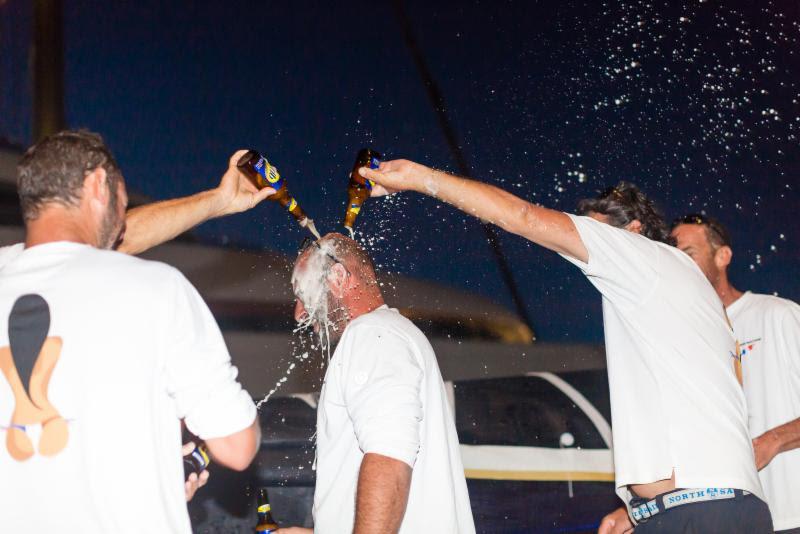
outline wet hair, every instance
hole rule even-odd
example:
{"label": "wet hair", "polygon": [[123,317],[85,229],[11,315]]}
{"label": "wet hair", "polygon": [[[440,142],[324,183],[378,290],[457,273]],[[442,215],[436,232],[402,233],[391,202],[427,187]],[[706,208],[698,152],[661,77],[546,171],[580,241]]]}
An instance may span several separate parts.
{"label": "wet hair", "polygon": [[577,210],[579,214],[586,215],[593,212],[608,216],[608,223],[617,228],[623,228],[636,219],[641,223],[641,234],[652,240],[673,244],[666,223],[653,202],[642,193],[636,185],[622,181],[615,186],[607,188],[598,197],[591,199],[584,199],[579,202]]}
{"label": "wet hair", "polygon": [[343,264],[347,269],[358,274],[359,278],[363,279],[365,274],[374,280],[376,275],[376,270],[373,261],[367,252],[354,240],[342,234],[334,233],[330,233],[323,237],[321,241],[331,243],[333,251],[333,255],[336,261]]}
{"label": "wet hair", "polygon": [[707,239],[713,250],[715,251],[724,246],[731,247],[731,240],[730,235],[726,228],[715,218],[698,213],[693,213],[678,218],[673,221],[671,228],[673,230],[678,226],[688,224],[700,225],[704,227]]}
{"label": "wet hair", "polygon": [[100,167],[106,170],[111,202],[116,203],[118,183],[123,179],[117,163],[100,135],[86,130],[74,131],[63,131],[47,137],[27,150],[17,165],[17,184],[21,208],[24,220],[29,221],[37,218],[43,206],[50,203],[57,203],[74,208],[79,204],[86,175]]}

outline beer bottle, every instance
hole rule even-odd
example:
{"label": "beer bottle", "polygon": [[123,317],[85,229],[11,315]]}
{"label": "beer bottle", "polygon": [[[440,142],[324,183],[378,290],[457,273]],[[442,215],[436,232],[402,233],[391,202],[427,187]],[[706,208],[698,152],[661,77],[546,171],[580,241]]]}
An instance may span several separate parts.
{"label": "beer bottle", "polygon": [[354,165],[350,173],[347,192],[348,194],[348,201],[344,221],[344,227],[350,232],[351,238],[355,235],[353,229],[355,221],[360,212],[362,204],[370,195],[374,182],[361,176],[358,171],[362,167],[368,167],[372,169],[377,169],[382,158],[381,154],[369,148],[365,148],[359,151]]}
{"label": "beer bottle", "polygon": [[320,238],[313,221],[303,211],[289,192],[285,182],[281,177],[277,169],[266,160],[261,154],[254,150],[249,150],[237,161],[237,166],[254,184],[259,190],[269,186],[277,191],[268,198],[275,201],[288,210],[291,215],[297,220],[301,227],[307,228],[316,238]]}
{"label": "beer bottle", "polygon": [[271,513],[271,508],[266,488],[260,488],[257,501],[257,510],[258,522],[254,532],[257,534],[268,534],[273,533],[279,528]]}
{"label": "beer bottle", "polygon": [[194,450],[188,455],[183,457],[183,460],[185,479],[188,479],[189,475],[194,472],[199,476],[203,470],[207,468],[210,463],[210,458],[205,443],[196,446]]}

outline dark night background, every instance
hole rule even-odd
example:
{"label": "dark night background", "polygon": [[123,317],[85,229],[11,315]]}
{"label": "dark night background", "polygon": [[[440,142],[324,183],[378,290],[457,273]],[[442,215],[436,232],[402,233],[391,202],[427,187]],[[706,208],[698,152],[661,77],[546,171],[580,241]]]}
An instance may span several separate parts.
{"label": "dark night background", "polygon": [[[668,218],[701,209],[727,223],[735,240],[732,279],[737,287],[800,300],[797,209],[800,166],[799,2],[636,1],[618,2],[537,1],[431,2],[405,1],[415,36],[447,103],[447,109],[476,178],[491,182],[545,205],[570,211],[578,200],[622,179],[636,182],[658,201]],[[130,189],[160,200],[214,187],[235,148],[259,149],[282,171],[292,191],[323,232],[337,229],[343,213],[346,177],[358,149],[365,146],[455,172],[455,166],[390,1],[172,3],[149,0],[134,2],[90,2],[74,0],[64,3],[66,116],[69,127],[87,127],[104,135],[121,164]],[[425,197],[408,195],[369,202],[357,224],[378,263],[387,269],[467,289],[512,306],[478,221]],[[601,341],[600,299],[581,274],[555,255],[505,233],[501,239],[541,341]],[[29,46],[32,13],[27,1],[0,2],[0,137],[26,147],[31,140]],[[275,204],[265,203],[249,213],[207,223],[196,231],[202,241],[249,249],[269,248],[292,253],[304,235]]]}

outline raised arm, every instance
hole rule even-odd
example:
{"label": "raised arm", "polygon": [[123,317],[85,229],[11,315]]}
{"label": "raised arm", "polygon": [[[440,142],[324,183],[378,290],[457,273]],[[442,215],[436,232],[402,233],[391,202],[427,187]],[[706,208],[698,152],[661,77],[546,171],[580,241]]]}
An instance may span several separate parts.
{"label": "raised arm", "polygon": [[130,254],[138,254],[176,237],[182,233],[210,219],[248,210],[256,205],[273,193],[274,189],[266,188],[259,191],[236,167],[236,163],[245,151],[241,150],[233,154],[229,161],[229,166],[222,178],[218,187],[186,197],[158,202],[142,206],[129,210],[126,215],[126,230],[124,240],[117,250]]}
{"label": "raised arm", "polygon": [[380,196],[402,190],[411,190],[432,196],[448,203],[469,214],[516,234],[553,251],[566,254],[585,263],[588,258],[588,253],[572,221],[565,213],[535,205],[495,186],[459,177],[406,160],[384,161],[378,170],[361,168],[361,175],[372,180],[378,184],[373,189],[373,196]]}
{"label": "raised arm", "polygon": [[355,522],[353,534],[381,534],[398,532],[406,509],[410,487],[412,471],[411,467],[402,461],[378,454],[368,453],[363,457],[359,473],[356,500]]}

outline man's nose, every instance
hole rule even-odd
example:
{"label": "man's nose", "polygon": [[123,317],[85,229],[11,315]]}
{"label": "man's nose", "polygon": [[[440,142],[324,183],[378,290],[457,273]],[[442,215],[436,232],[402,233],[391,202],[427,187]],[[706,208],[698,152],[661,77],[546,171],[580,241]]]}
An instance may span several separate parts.
{"label": "man's nose", "polygon": [[307,316],[307,313],[301,301],[297,298],[295,307],[294,314],[295,321],[299,322]]}

